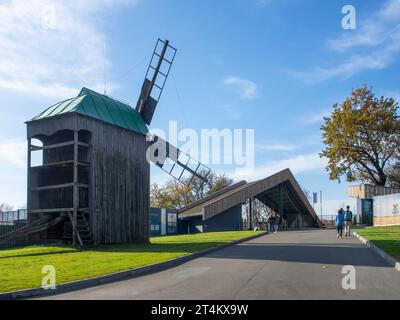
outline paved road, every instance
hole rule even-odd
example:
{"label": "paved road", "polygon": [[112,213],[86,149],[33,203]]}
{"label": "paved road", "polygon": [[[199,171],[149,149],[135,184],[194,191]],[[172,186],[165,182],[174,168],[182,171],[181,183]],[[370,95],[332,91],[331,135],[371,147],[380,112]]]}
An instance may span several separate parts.
{"label": "paved road", "polygon": [[[220,250],[171,269],[150,275],[51,297],[51,299],[384,299],[400,299],[400,272],[390,267],[378,256],[363,245],[355,238],[336,239],[334,231],[327,230],[300,231],[284,232],[265,236],[237,245]],[[353,265],[356,270],[356,290],[343,290],[341,284],[343,276],[341,270],[344,265]]]}

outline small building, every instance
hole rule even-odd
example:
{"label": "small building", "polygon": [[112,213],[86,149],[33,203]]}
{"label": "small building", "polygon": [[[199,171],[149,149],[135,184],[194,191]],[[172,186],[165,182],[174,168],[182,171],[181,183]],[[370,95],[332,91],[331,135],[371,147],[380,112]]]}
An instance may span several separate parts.
{"label": "small building", "polygon": [[178,217],[186,223],[186,226],[190,233],[201,232],[228,231],[243,230],[242,209],[242,205],[249,200],[257,199],[265,205],[281,215],[287,221],[289,229],[312,227],[316,227],[320,226],[320,222],[314,210],[289,169],[286,169],[264,179],[252,182],[242,181],[219,191],[178,210]]}
{"label": "small building", "polygon": [[177,209],[155,208],[150,208],[149,219],[149,225],[150,231],[149,229],[150,236],[154,236],[173,235],[178,234],[185,233],[186,230],[182,230],[182,223],[178,218]]}
{"label": "small building", "polygon": [[[146,158],[147,143],[146,136],[148,129],[140,113],[126,104],[83,87],[78,96],[55,104],[27,122],[28,156],[28,193],[27,206],[31,240],[65,240],[82,244],[140,243],[149,241],[148,221],[150,176],[150,166]],[[32,164],[32,159],[36,153],[40,153],[41,159],[40,164]]]}
{"label": "small building", "polygon": [[398,193],[400,193],[400,188],[394,188],[390,187],[378,186],[367,184],[364,184],[356,186],[352,186],[348,188],[348,196],[351,197],[356,198],[356,210],[355,214],[359,223],[370,226],[375,225],[376,221],[380,226],[380,222],[374,218],[387,213],[382,213],[380,209],[377,211],[380,207],[375,205],[375,198],[380,203],[386,198],[380,198],[380,196],[386,196]]}

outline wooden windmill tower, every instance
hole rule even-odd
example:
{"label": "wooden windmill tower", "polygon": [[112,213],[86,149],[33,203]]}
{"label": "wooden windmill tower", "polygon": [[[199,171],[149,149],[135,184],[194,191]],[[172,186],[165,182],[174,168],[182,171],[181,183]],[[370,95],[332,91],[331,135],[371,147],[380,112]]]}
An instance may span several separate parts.
{"label": "wooden windmill tower", "polygon": [[[149,235],[148,218],[149,208],[150,170],[149,160],[153,162],[159,167],[178,180],[193,188],[199,189],[207,180],[211,170],[159,137],[148,135],[148,126],[151,122],[163,90],[177,51],[168,42],[159,39],[153,52],[137,104],[135,109],[124,103],[86,88],[82,89],[78,96],[55,104],[27,122],[28,156],[28,188],[27,192],[28,226],[6,236],[11,237],[26,235],[31,240],[65,240],[79,245],[147,242]],[[38,152],[43,160],[35,166],[32,162],[32,155]],[[150,157],[145,157],[151,147]]]}

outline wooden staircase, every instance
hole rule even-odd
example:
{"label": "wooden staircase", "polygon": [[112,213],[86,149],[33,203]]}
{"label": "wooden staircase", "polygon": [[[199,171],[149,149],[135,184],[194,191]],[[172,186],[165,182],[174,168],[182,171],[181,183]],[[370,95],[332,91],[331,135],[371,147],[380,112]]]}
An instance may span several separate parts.
{"label": "wooden staircase", "polygon": [[54,219],[50,219],[50,220],[46,217],[37,220],[32,223],[31,225],[20,228],[12,231],[8,233],[1,236],[0,237],[0,243],[8,241],[15,238],[19,236],[27,235],[35,233],[38,233],[56,225],[65,221],[68,218],[65,216],[61,216]]}
{"label": "wooden staircase", "polygon": [[[94,242],[93,238],[88,221],[84,214],[80,213],[78,213],[77,218],[77,224],[78,238],[80,238],[80,242],[81,246],[93,246]],[[73,234],[72,229],[72,223],[68,222],[66,226],[64,228],[63,241],[70,244],[72,241]]]}

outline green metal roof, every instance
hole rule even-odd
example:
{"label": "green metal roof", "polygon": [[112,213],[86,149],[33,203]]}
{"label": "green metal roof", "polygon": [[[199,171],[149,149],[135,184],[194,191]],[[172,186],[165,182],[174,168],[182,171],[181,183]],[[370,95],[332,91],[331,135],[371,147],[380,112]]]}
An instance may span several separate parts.
{"label": "green metal roof", "polygon": [[62,114],[74,112],[101,120],[107,123],[147,135],[148,129],[141,115],[133,108],[126,104],[86,88],[82,88],[78,96],[58,103],[50,107],[32,119],[31,121],[43,119]]}

